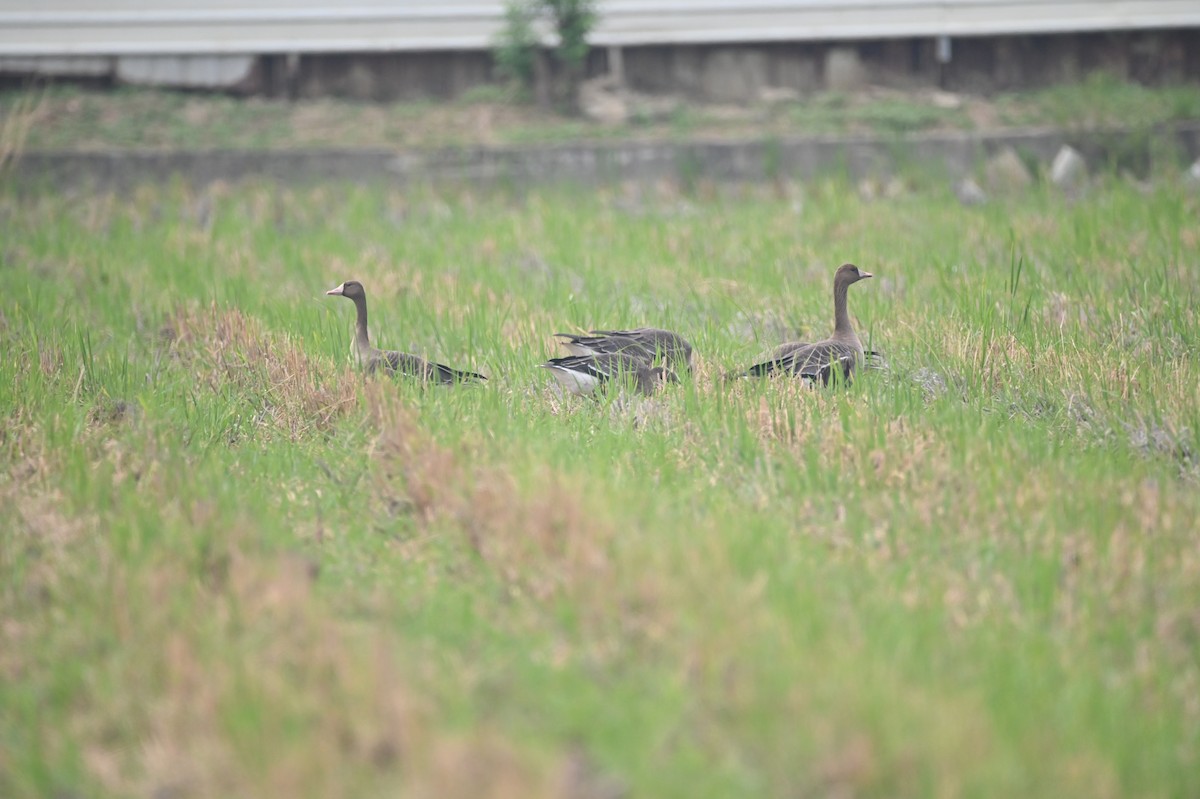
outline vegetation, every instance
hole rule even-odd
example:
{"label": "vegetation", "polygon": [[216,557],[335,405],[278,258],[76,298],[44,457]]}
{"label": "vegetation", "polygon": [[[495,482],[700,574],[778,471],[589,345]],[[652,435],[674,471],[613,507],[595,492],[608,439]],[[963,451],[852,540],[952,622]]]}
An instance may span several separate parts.
{"label": "vegetation", "polygon": [[[1197,489],[1200,418],[1198,197],[1164,181],[1148,193],[1111,178],[1071,205],[1048,194],[966,210],[940,190],[869,204],[838,179],[814,183],[790,198],[752,192],[703,200],[658,193],[439,194],[328,186],[286,191],[270,185],[142,188],[125,196],[0,193],[5,283],[0,324],[0,796],[621,796],[1193,796],[1200,792],[1200,493]],[[553,331],[650,323],[685,331],[703,359],[693,377],[651,399],[561,400],[535,364],[554,352]],[[891,362],[843,392],[805,391],[790,382],[725,382],[720,375],[782,339],[829,331],[831,272],[852,259],[878,276],[852,289],[851,309],[865,338]],[[346,365],[352,307],[322,291],[351,276],[368,286],[376,341],[491,374],[487,386],[446,390],[363,378]]]}
{"label": "vegetation", "polygon": [[588,38],[597,21],[596,0],[509,0],[505,7],[505,20],[493,52],[500,76],[515,83],[525,91],[533,90],[538,79],[537,62],[543,49],[536,26],[540,19],[546,19],[557,37],[550,51],[554,74],[543,74],[541,80],[552,81],[553,86],[543,87],[543,92],[556,95],[559,107],[574,109],[576,91],[583,74],[590,47]]}
{"label": "vegetation", "polygon": [[1188,85],[1168,86],[1149,91],[1135,84],[1125,82],[1108,73],[1096,71],[1077,84],[1057,85],[1042,89],[1003,95],[997,98],[996,105],[1000,122],[1013,125],[1052,125],[1072,129],[1085,129],[1108,126],[1137,127],[1151,126],[1169,120],[1200,120],[1200,89]]}
{"label": "vegetation", "polygon": [[539,0],[550,15],[559,40],[554,52],[561,66],[571,78],[572,85],[579,80],[590,48],[588,38],[598,19],[596,8],[596,0]]}
{"label": "vegetation", "polygon": [[535,26],[538,11],[531,2],[514,1],[505,4],[504,23],[493,51],[493,55],[499,76],[527,92],[531,92],[534,84],[537,54],[540,44]]}
{"label": "vegetation", "polygon": [[[27,146],[43,149],[162,148],[442,147],[446,146],[524,144],[604,138],[687,139],[698,136],[779,137],[818,134],[868,133],[891,134],[938,130],[966,130],[1013,126],[1150,126],[1172,121],[1200,119],[1200,86],[1150,88],[1094,78],[1081,86],[1024,92],[991,99],[963,96],[958,108],[938,107],[935,95],[877,90],[862,94],[822,93],[773,108],[754,106],[737,109],[678,104],[671,113],[649,116],[637,112],[627,125],[601,126],[513,102],[503,88],[483,87],[454,104],[415,102],[384,105],[327,99],[290,102],[135,89],[95,93],[64,87],[40,91],[0,93],[0,138],[9,141],[8,132],[28,133]],[[519,48],[498,59],[506,74],[532,75],[532,53],[526,59]]]}

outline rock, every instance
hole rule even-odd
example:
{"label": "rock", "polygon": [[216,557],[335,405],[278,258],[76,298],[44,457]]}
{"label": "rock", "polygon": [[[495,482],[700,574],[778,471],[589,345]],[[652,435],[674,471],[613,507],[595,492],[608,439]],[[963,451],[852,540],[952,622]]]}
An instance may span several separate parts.
{"label": "rock", "polygon": [[759,99],[763,104],[770,105],[780,105],[797,102],[800,98],[799,93],[795,90],[787,87],[773,86],[764,86],[759,93]]}
{"label": "rock", "polygon": [[893,175],[883,186],[883,195],[886,199],[895,200],[905,196],[908,192],[908,187],[906,182],[898,176]]}
{"label": "rock", "polygon": [[629,104],[620,86],[612,76],[602,76],[581,82],[578,92],[578,105],[582,113],[589,118],[606,125],[620,125],[629,119]]}
{"label": "rock", "polygon": [[900,199],[908,193],[908,186],[902,178],[893,175],[885,180],[874,178],[863,178],[857,185],[857,190],[860,198],[866,202],[871,202],[878,199],[895,200]]}
{"label": "rock", "polygon": [[1028,189],[1033,180],[1028,168],[1014,149],[1010,146],[1006,146],[987,160],[985,167],[985,181],[989,190],[995,193],[1017,193]]}
{"label": "rock", "polygon": [[[1143,180],[1138,177],[1127,169],[1120,170],[1120,177],[1137,191],[1144,195],[1150,195],[1155,189],[1154,181],[1150,179]],[[1184,176],[1186,180],[1186,172]]]}
{"label": "rock", "polygon": [[863,88],[867,81],[867,74],[856,49],[845,47],[833,47],[826,53],[825,62],[825,86],[828,90],[837,91],[853,91]]}
{"label": "rock", "polygon": [[1050,178],[1052,183],[1061,190],[1068,192],[1074,192],[1079,190],[1087,180],[1088,172],[1086,163],[1081,154],[1069,145],[1064,145],[1057,153],[1052,163]]}
{"label": "rock", "polygon": [[1197,159],[1184,174],[1184,182],[1187,187],[1194,191],[1200,191],[1200,159]]}
{"label": "rock", "polygon": [[962,107],[963,102],[960,96],[951,92],[939,91],[934,91],[930,98],[933,106],[940,109],[949,110],[954,110]]}
{"label": "rock", "polygon": [[973,178],[967,177],[957,183],[954,187],[954,191],[956,196],[962,205],[967,206],[976,206],[981,205],[987,202],[987,196],[985,192]]}
{"label": "rock", "polygon": [[857,186],[857,191],[861,199],[866,202],[872,202],[879,196],[880,192],[879,184],[876,180],[869,178],[865,178],[860,180]]}

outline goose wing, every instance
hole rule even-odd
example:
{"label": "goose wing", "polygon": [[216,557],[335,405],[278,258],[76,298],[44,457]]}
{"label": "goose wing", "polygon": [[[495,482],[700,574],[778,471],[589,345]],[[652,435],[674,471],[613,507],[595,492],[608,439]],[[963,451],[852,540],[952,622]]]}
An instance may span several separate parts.
{"label": "goose wing", "polygon": [[666,358],[675,362],[690,365],[693,349],[692,345],[682,336],[671,331],[655,328],[636,328],[625,330],[599,331],[592,331],[593,335],[604,335],[629,339],[638,343],[655,355],[661,354]]}
{"label": "goose wing", "polygon": [[615,381],[626,384],[646,395],[651,395],[660,382],[678,382],[675,374],[664,367],[650,367],[647,362],[624,353],[601,353],[593,355],[573,356],[551,359],[541,366],[550,370],[559,384],[567,390],[580,395],[589,394],[598,389],[604,390]]}
{"label": "goose wing", "polygon": [[556,336],[565,339],[564,345],[572,355],[584,357],[596,355],[626,354],[645,361],[653,360],[656,353],[654,347],[649,347],[643,342],[624,335],[581,335],[557,333]]}
{"label": "goose wing", "polygon": [[627,353],[615,352],[557,358],[550,359],[545,365],[546,367],[564,369],[591,376],[602,380],[606,380],[625,374],[632,374],[647,368],[643,361]]}
{"label": "goose wing", "polygon": [[609,354],[624,353],[646,361],[652,361],[661,356],[673,362],[690,365],[692,346],[681,336],[673,332],[655,328],[635,328],[620,330],[593,330],[587,335],[557,333],[558,337],[565,339],[564,344],[573,354],[580,355],[605,353]]}
{"label": "goose wing", "polygon": [[833,340],[810,344],[783,345],[775,350],[769,358],[750,367],[744,374],[750,376],[763,376],[780,373],[787,373],[815,384],[828,385],[836,374],[845,381],[851,380],[858,352],[853,347]]}
{"label": "goose wing", "polygon": [[368,367],[368,372],[372,373],[381,367],[390,374],[401,374],[419,378],[423,380],[445,384],[473,381],[486,381],[487,377],[473,372],[457,370],[439,363],[430,361],[415,355],[393,351],[381,351],[378,358],[372,359]]}

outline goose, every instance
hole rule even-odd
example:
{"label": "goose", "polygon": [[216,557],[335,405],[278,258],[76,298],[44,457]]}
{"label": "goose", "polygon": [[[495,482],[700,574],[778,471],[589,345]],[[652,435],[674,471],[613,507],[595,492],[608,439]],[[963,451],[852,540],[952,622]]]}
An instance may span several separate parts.
{"label": "goose", "polygon": [[834,278],[835,327],[832,337],[814,343],[794,342],[780,345],[765,360],[750,367],[741,376],[762,376],[780,373],[789,373],[813,384],[828,385],[836,374],[840,380],[849,382],[857,368],[863,365],[866,353],[850,322],[847,306],[847,294],[849,286],[861,280],[873,277],[872,273],[861,271],[857,266],[847,263],[839,267]]}
{"label": "goose", "polygon": [[365,367],[368,374],[373,374],[382,367],[388,374],[399,373],[442,384],[449,384],[468,381],[486,381],[486,377],[476,373],[458,370],[414,355],[377,349],[370,344],[367,323],[367,305],[365,289],[359,281],[348,280],[326,292],[326,295],[341,296],[354,301],[357,313],[356,329],[352,347],[352,351],[359,364]]}
{"label": "goose", "polygon": [[561,387],[576,395],[587,395],[602,387],[606,387],[612,381],[628,381],[641,393],[650,396],[658,386],[665,382],[679,382],[673,371],[663,366],[652,367],[646,361],[622,352],[602,353],[589,355],[575,355],[552,359],[539,366],[549,369]]}
{"label": "goose", "polygon": [[624,353],[651,363],[660,357],[670,367],[691,371],[693,350],[690,343],[680,335],[669,331],[655,328],[636,328],[624,330],[594,330],[587,334],[555,333],[556,337],[564,339],[563,345],[572,355],[581,356],[610,353]]}

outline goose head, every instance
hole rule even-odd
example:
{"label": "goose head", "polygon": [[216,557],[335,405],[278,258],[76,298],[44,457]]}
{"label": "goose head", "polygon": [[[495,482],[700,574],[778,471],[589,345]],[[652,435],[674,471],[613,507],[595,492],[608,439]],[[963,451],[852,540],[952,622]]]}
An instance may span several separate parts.
{"label": "goose head", "polygon": [[347,280],[338,286],[326,292],[327,295],[342,296],[354,300],[361,298],[365,298],[365,290],[360,282],[353,280]]}
{"label": "goose head", "polygon": [[839,267],[835,275],[835,284],[848,286],[861,280],[874,277],[872,273],[860,270],[855,264],[846,263]]}

